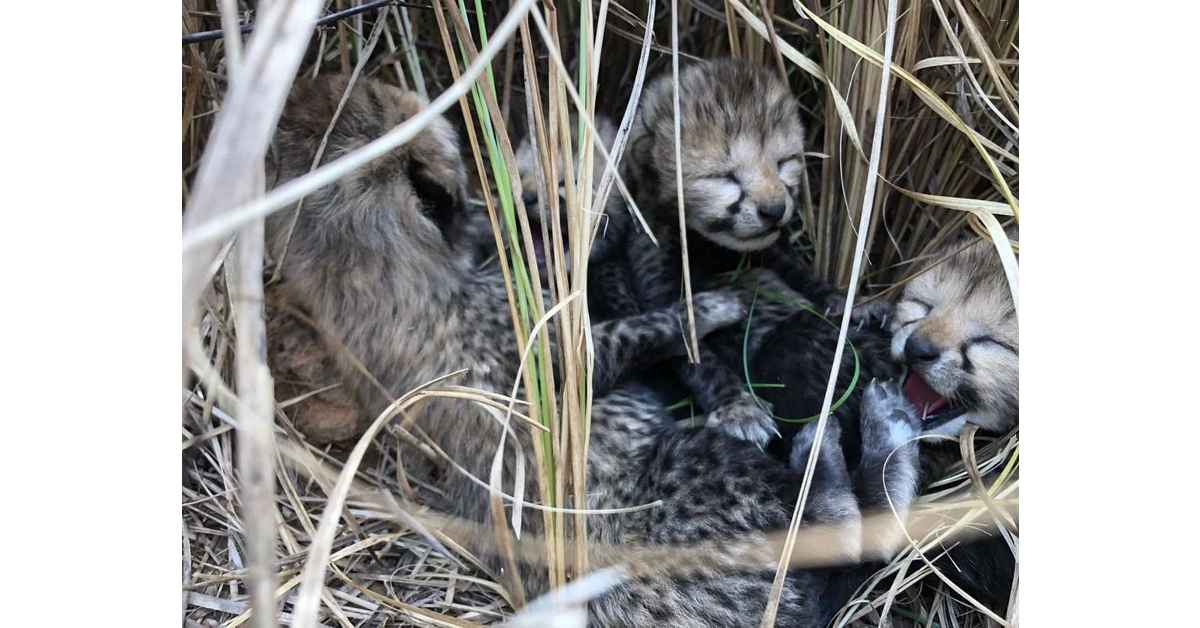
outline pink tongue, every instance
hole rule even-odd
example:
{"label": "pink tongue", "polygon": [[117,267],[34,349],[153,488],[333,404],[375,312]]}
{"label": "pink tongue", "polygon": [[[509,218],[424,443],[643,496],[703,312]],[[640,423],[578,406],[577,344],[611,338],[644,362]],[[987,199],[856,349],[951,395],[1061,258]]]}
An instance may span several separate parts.
{"label": "pink tongue", "polygon": [[916,371],[910,371],[904,386],[905,396],[925,415],[932,415],[947,405],[947,401],[929,386],[927,382]]}

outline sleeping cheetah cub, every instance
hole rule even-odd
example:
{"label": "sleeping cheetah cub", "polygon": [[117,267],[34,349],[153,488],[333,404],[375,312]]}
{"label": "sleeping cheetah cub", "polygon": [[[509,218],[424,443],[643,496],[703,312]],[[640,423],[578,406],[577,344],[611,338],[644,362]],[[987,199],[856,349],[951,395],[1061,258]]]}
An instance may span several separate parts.
{"label": "sleeping cheetah cub", "polygon": [[[798,102],[773,70],[730,59],[698,62],[682,70],[679,78],[683,195],[692,282],[701,287],[718,275],[738,268],[748,254],[752,266],[767,267],[800,296],[802,303],[824,311],[826,297],[834,291],[811,280],[802,272],[780,236],[783,225],[794,215],[802,172],[803,134]],[[672,76],[664,75],[648,86],[630,137],[630,151],[623,168],[628,181],[632,181],[639,206],[653,218],[658,247],[634,230],[628,239],[632,283],[642,306],[657,307],[678,301],[681,293],[680,245],[678,223]],[[700,364],[675,363],[679,374],[701,410],[713,412],[712,421],[718,428],[762,446],[779,433],[769,407],[749,393],[742,374],[717,358],[711,345],[700,343]],[[756,326],[762,329],[796,311],[795,306],[762,299],[756,313]]]}
{"label": "sleeping cheetah cub", "polygon": [[[551,233],[546,217],[551,203],[550,195],[557,196],[559,212],[559,226],[563,235],[565,253],[570,245],[566,216],[565,168],[579,169],[578,159],[568,159],[561,151],[557,153],[559,162],[556,167],[557,181],[549,181],[549,173],[543,172],[540,156],[528,136],[518,145],[514,156],[521,183],[522,199],[529,220],[535,255],[541,275],[546,275],[552,264],[547,263],[548,252],[551,248],[545,238]],[[623,246],[626,229],[632,219],[614,188],[602,210],[598,231],[589,251],[589,260],[596,262],[609,258],[618,246]],[[493,260],[496,250],[491,224],[485,211],[470,212],[460,236],[477,263],[486,264]],[[616,127],[607,116],[597,114],[592,122],[598,133],[594,141],[611,150],[616,134]],[[606,162],[598,146],[593,151],[594,174],[592,182],[593,192],[599,187]],[[577,115],[572,114],[570,127],[578,128]],[[574,145],[575,156],[579,155],[579,147]],[[565,260],[570,269],[570,257]]]}
{"label": "sleeping cheetah cub", "polygon": [[[336,351],[338,372],[357,401],[373,413],[393,398],[436,377],[466,367],[465,385],[507,395],[520,363],[500,272],[472,267],[450,244],[461,219],[465,175],[454,130],[440,118],[405,145],[308,197],[300,212],[283,271],[287,293],[346,351]],[[588,517],[590,538],[623,545],[712,543],[711,566],[686,575],[656,574],[627,580],[588,605],[593,624],[604,626],[681,625],[704,626],[757,626],[771,590],[773,568],[746,565],[731,540],[760,540],[765,532],[787,528],[800,483],[798,473],[753,446],[716,430],[674,428],[660,399],[633,384],[595,398],[587,461],[589,502],[569,506],[621,510],[620,514]],[[504,427],[487,411],[465,400],[438,397],[411,410],[412,431],[425,435],[468,473],[486,478]],[[339,76],[297,83],[279,124],[271,167],[280,182],[305,174],[347,81]],[[419,96],[371,81],[359,81],[334,127],[325,160],[379,137],[426,105]],[[678,307],[593,326],[597,355],[615,356],[597,368],[618,369],[639,355],[661,353],[679,342]],[[847,523],[844,554],[853,559],[862,540],[853,534],[857,513],[835,437],[823,439],[818,474],[804,515],[806,522]],[[410,472],[438,486],[451,513],[487,525],[491,522],[488,492],[456,469],[435,470],[414,450],[402,458]],[[831,582],[828,571],[796,571],[786,581],[779,610],[779,625],[809,626],[820,613],[818,599]],[[744,316],[740,303],[728,293],[698,293],[698,316],[705,332]],[[916,412],[882,390],[886,403],[865,420],[882,427],[913,421]],[[531,431],[521,423],[511,426],[520,448],[504,452],[504,477],[514,479],[517,455],[532,469]],[[290,216],[284,211],[268,220],[268,241],[274,250],[282,245]],[[528,594],[545,591],[544,569],[533,564],[520,570]],[[526,535],[540,535],[541,517],[526,517]],[[812,439],[798,439],[797,460],[807,458]],[[535,474],[527,474],[526,495],[537,495]],[[354,355],[374,378],[364,376]],[[657,502],[653,508],[629,508]]]}

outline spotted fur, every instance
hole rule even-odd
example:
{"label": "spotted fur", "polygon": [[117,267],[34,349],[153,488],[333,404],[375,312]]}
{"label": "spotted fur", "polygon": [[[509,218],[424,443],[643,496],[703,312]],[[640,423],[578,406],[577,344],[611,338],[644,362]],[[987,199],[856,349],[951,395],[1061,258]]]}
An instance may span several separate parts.
{"label": "spotted fur", "polygon": [[[694,285],[701,286],[742,265],[770,268],[808,305],[821,309],[832,290],[808,278],[779,236],[781,228],[795,213],[804,144],[798,101],[772,70],[740,61],[727,59],[697,62],[681,71],[679,81],[682,169],[684,212],[689,235],[689,269]],[[681,244],[678,232],[674,118],[672,77],[664,74],[648,86],[632,130],[625,174],[634,185],[638,205],[652,217],[657,246],[641,233],[629,233],[627,281],[634,286],[634,301],[647,308],[678,302],[682,293]],[[700,410],[710,412],[711,425],[763,447],[779,434],[768,403],[755,399],[746,388],[742,370],[732,369],[733,362],[719,360],[712,344],[701,342],[697,365],[678,360],[673,366]],[[780,307],[764,300],[756,330],[766,330],[771,308]],[[614,293],[620,282],[607,277],[596,287]],[[789,305],[782,308],[790,314],[796,309]],[[624,316],[636,310],[615,311]]]}
{"label": "spotted fur", "polygon": [[[440,118],[409,142],[355,173],[309,196],[300,212],[283,271],[287,292],[344,351],[336,351],[339,372],[357,402],[370,411],[379,411],[391,398],[430,380],[466,366],[465,385],[505,394],[515,379],[518,360],[502,275],[470,266],[468,257],[453,249],[454,232],[463,217],[463,172],[454,131]],[[662,499],[661,507],[588,519],[591,537],[618,543],[690,544],[706,540],[752,540],[788,524],[799,484],[796,473],[754,446],[711,429],[677,429],[669,423],[662,401],[631,384],[599,397],[593,407],[588,468],[591,506],[628,507]],[[765,563],[762,569],[639,578],[623,584],[590,604],[593,623],[605,626],[669,625],[756,626],[767,601],[773,570]],[[411,411],[412,428],[429,436],[444,452],[475,476],[486,477],[502,431],[493,416],[463,400],[431,399]],[[280,123],[272,169],[275,180],[285,181],[305,173],[345,84],[344,77],[300,83],[289,100]],[[382,135],[426,105],[418,96],[370,81],[359,81],[330,137],[331,157]],[[593,329],[600,354],[668,354],[678,340],[678,307],[650,311],[645,318]],[[454,470],[433,473],[415,452],[405,452],[405,467],[439,486],[450,513],[489,524],[488,494]],[[825,578],[821,572],[798,572],[784,586],[778,625],[813,626]],[[739,309],[730,316],[728,305],[742,302],[728,293],[707,293],[698,312],[708,331],[745,314]],[[850,515],[833,503],[814,498],[804,514],[810,521],[839,521]],[[268,221],[268,240],[276,254],[284,244],[290,212],[285,211]],[[524,569],[525,585],[531,595],[546,589],[540,569]],[[736,563],[737,556],[719,544],[712,557],[715,564]],[[519,427],[515,433],[527,456],[531,455],[530,434]],[[526,534],[540,534],[540,517],[526,517]],[[514,478],[514,456],[505,456],[505,478]],[[666,329],[656,317],[674,317],[675,326]],[[358,370],[358,361],[377,379],[373,381]],[[525,494],[537,495],[531,476]]]}
{"label": "spotted fur", "polygon": [[[958,241],[931,255],[934,265],[907,284],[893,311],[887,314],[888,335],[871,325],[851,332],[865,376],[893,377],[899,365],[921,374],[939,394],[968,403],[965,414],[930,430],[921,414],[893,383],[860,385],[834,414],[843,430],[856,422],[862,437],[841,439],[854,479],[859,505],[864,510],[886,508],[903,512],[921,484],[919,476],[940,477],[939,468],[958,459],[957,447],[929,441],[919,446],[914,437],[931,431],[955,437],[970,420],[989,430],[1006,430],[1017,422],[1017,325],[1007,282],[991,242]],[[752,371],[755,382],[784,383],[785,387],[760,390],[781,416],[816,414],[823,396],[837,332],[810,314],[800,313],[777,326],[753,357]],[[999,613],[1004,612],[1015,566],[1011,551],[1001,538],[993,538],[952,548],[940,566],[956,582]],[[887,550],[861,566],[836,569],[821,603],[829,619],[888,556]],[[855,363],[849,354],[843,358],[837,390],[839,394],[848,387]],[[899,547],[900,530],[880,528],[877,540],[886,549]],[[707,339],[716,344],[727,330]],[[854,420],[861,410],[862,422]]]}

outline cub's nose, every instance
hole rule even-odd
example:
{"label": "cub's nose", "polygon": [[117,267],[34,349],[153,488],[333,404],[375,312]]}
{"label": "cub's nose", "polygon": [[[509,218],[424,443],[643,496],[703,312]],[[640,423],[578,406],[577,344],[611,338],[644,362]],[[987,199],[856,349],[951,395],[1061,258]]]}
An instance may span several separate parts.
{"label": "cub's nose", "polygon": [[913,333],[906,342],[904,352],[906,360],[910,362],[929,362],[937,359],[941,354],[941,349],[935,345],[926,337],[918,333]]}
{"label": "cub's nose", "polygon": [[527,208],[531,208],[537,206],[538,196],[536,191],[527,191],[522,194],[522,200],[524,204]]}
{"label": "cub's nose", "polygon": [[761,217],[765,220],[772,223],[776,223],[780,221],[786,212],[786,205],[782,203],[778,204],[770,205],[760,205],[758,211]]}

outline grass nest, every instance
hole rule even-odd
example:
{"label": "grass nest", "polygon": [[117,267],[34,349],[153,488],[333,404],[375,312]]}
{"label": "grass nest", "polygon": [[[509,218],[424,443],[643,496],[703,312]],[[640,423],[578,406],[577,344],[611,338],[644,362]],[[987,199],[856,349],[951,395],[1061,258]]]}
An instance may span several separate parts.
{"label": "grass nest", "polygon": [[[511,621],[534,625],[574,618],[567,609],[537,616],[538,604],[513,619],[523,601],[438,523],[436,488],[411,481],[396,460],[403,434],[386,423],[369,440],[337,444],[340,432],[313,439],[304,414],[346,412],[347,402],[310,328],[271,307],[272,270],[253,220],[262,185],[246,155],[261,154],[274,121],[261,113],[280,103],[295,74],[354,73],[418,91],[432,99],[460,86],[461,105],[445,112],[456,125],[476,132],[465,161],[473,166],[478,200],[500,213],[513,211],[500,136],[518,140],[575,104],[570,76],[582,105],[619,119],[642,78],[668,72],[676,59],[736,56],[778,68],[801,100],[809,133],[804,208],[790,227],[792,242],[816,276],[873,298],[886,298],[912,276],[933,250],[968,229],[1007,247],[998,225],[1018,217],[1018,6],[1016,0],[894,0],[890,2],[684,0],[656,5],[607,0],[580,3],[326,0],[291,3],[291,9],[248,1],[184,0],[183,81],[184,278],[186,381],[182,404],[183,621],[187,626],[304,624],[461,626]],[[869,581],[837,620],[842,625],[980,626],[1015,622],[1017,582],[1013,581],[1008,617],[997,616],[950,586],[929,564],[949,544],[940,534],[969,524],[948,515]],[[1015,500],[1019,475],[1017,431],[1000,438],[976,437],[959,462],[925,486],[924,501],[987,489],[990,503]],[[458,79],[493,39],[498,48],[478,83]],[[544,421],[575,421],[587,410],[544,408]],[[228,98],[232,82],[254,82],[255,101]],[[538,14],[500,36],[506,16],[520,9]],[[881,73],[890,57],[887,106],[880,111]],[[977,472],[1001,471],[1001,481],[983,488]],[[524,315],[535,321],[549,306],[529,303]],[[1015,520],[1002,533],[1016,554]],[[862,271],[855,271],[856,243],[862,237]],[[497,111],[489,116],[484,90],[491,90]],[[865,230],[858,229],[864,206],[873,209]],[[531,104],[526,84],[545,86]],[[347,434],[362,429],[350,411]],[[252,77],[237,76],[245,66],[261,70]],[[329,558],[313,566],[314,552]]]}

